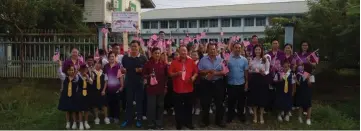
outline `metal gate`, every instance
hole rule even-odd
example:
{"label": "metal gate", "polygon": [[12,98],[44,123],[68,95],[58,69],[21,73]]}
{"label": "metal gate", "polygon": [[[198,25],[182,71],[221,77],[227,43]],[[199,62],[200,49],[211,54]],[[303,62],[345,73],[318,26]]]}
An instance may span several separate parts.
{"label": "metal gate", "polygon": [[[56,70],[58,65],[52,61],[52,57],[56,51],[59,51],[61,60],[67,59],[70,55],[70,50],[74,47],[78,48],[81,54],[85,55],[89,54],[93,54],[98,46],[98,39],[96,33],[54,33],[54,31],[49,30],[47,31],[42,31],[42,33],[34,33],[27,31],[23,36],[23,47],[24,59],[23,68],[21,65],[21,47],[20,36],[16,36],[7,34],[0,34],[0,77],[11,78],[57,78]],[[115,39],[109,38],[109,44],[116,43],[122,43],[117,41]]]}

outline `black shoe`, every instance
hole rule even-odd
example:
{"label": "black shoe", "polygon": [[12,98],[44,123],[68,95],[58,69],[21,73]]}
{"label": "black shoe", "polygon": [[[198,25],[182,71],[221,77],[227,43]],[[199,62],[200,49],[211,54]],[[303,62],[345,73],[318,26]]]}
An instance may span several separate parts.
{"label": "black shoe", "polygon": [[180,125],[176,125],[176,129],[178,130],[182,130],[182,126]]}
{"label": "black shoe", "polygon": [[222,123],[217,123],[216,125],[221,128],[226,128],[226,124]]}
{"label": "black shoe", "polygon": [[240,116],[239,118],[240,122],[245,123],[246,121],[246,117],[244,116]]}
{"label": "black shoe", "polygon": [[157,126],[157,129],[160,130],[164,130],[164,127],[162,126]]}
{"label": "black shoe", "polygon": [[226,123],[232,123],[233,120],[232,119],[228,119],[227,118]]}
{"label": "black shoe", "polygon": [[201,128],[205,128],[209,126],[209,123],[201,123],[200,126]]}
{"label": "black shoe", "polygon": [[155,130],[155,128],[156,130],[155,125],[148,125],[148,130]]}
{"label": "black shoe", "polygon": [[190,130],[194,130],[196,128],[191,124],[187,124],[189,125],[184,126]]}

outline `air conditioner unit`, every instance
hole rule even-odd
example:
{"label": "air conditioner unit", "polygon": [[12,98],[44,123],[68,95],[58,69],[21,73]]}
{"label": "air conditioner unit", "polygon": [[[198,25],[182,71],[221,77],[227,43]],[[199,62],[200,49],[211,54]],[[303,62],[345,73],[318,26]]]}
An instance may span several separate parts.
{"label": "air conditioner unit", "polygon": [[112,7],[115,9],[119,8],[119,5],[118,0],[112,0]]}

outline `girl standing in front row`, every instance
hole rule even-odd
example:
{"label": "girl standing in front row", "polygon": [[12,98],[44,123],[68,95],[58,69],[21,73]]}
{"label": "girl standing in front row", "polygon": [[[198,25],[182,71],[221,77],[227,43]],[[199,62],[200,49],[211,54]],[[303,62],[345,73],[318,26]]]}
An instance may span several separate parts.
{"label": "girl standing in front row", "polygon": [[62,67],[62,63],[59,59],[59,65],[58,74],[60,78],[63,82],[63,87],[61,88],[61,92],[59,101],[58,108],[61,112],[62,111],[66,112],[66,129],[70,129],[71,124],[70,121],[70,114],[72,115],[73,121],[72,129],[77,129],[76,118],[76,114],[78,111],[77,104],[75,100],[76,99],[75,94],[76,96],[77,86],[78,76],[74,74],[76,74],[75,68],[72,64],[66,65],[63,69]]}
{"label": "girl standing in front row", "polygon": [[94,119],[95,124],[99,124],[100,123],[99,114],[99,109],[103,110],[104,114],[104,123],[106,124],[110,124],[110,121],[108,117],[107,106],[106,95],[107,83],[108,79],[107,75],[103,72],[102,67],[102,61],[97,61],[95,64],[95,70],[92,72],[94,77],[93,78],[94,82],[92,92],[93,90],[93,106],[95,114],[95,121]]}
{"label": "girl standing in front row", "polygon": [[306,123],[307,125],[311,125],[311,119],[310,121],[311,113],[311,104],[312,96],[311,83],[310,76],[308,72],[304,70],[304,67],[302,63],[300,61],[298,64],[298,72],[296,76],[297,80],[297,84],[295,98],[295,104],[298,108],[299,106],[299,116],[298,118],[300,123],[303,123],[302,114],[304,109],[307,110]]}
{"label": "girl standing in front row", "polygon": [[280,112],[278,116],[278,120],[280,121],[284,121],[283,120],[282,116],[285,112],[286,114],[284,118],[285,121],[289,121],[289,116],[288,112],[291,111],[292,107],[292,102],[293,88],[295,85],[295,76],[292,72],[290,68],[290,64],[288,60],[284,60],[283,63],[283,70],[281,71],[276,72],[276,73],[273,80],[274,80],[275,84],[276,92],[275,106]]}
{"label": "girl standing in front row", "polygon": [[[79,71],[80,72],[78,75],[78,83],[77,98],[79,110],[79,115],[78,113],[79,121],[79,129],[82,130],[83,130],[85,126],[85,129],[90,129],[90,125],[88,123],[89,110],[91,109],[91,100],[88,91],[89,88],[91,88],[93,81],[90,77],[88,73],[88,70],[86,65],[81,65]],[[83,115],[84,117],[84,124],[83,121]]]}
{"label": "girl standing in front row", "polygon": [[264,115],[264,107],[267,106],[268,98],[268,79],[267,75],[269,74],[270,63],[269,62],[264,56],[263,50],[261,46],[259,45],[255,45],[253,49],[253,54],[255,54],[251,61],[250,62],[250,72],[249,91],[248,102],[251,107],[252,105],[254,115],[253,122],[257,123],[258,112],[257,111],[258,107],[260,110],[260,115],[259,113],[260,119],[259,123],[263,124],[264,122],[263,113]]}

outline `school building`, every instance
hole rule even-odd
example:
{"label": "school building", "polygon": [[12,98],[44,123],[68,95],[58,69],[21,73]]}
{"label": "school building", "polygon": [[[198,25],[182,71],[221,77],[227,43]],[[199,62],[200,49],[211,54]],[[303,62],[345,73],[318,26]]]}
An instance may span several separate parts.
{"label": "school building", "polygon": [[[179,40],[184,38],[188,34],[194,36],[202,32],[206,32],[207,36],[201,41],[218,41],[222,40],[227,41],[231,36],[238,35],[242,39],[249,38],[253,35],[257,35],[259,38],[263,38],[266,26],[272,26],[271,19],[274,17],[302,17],[302,14],[308,11],[307,2],[305,1],[294,1],[290,2],[259,3],[251,4],[244,4],[228,5],[212,6],[198,7],[180,8],[158,9],[153,10],[141,13],[142,22],[141,33],[142,37],[147,41],[151,35],[156,34],[160,31],[164,31],[169,38],[170,34],[179,44]],[[221,38],[220,32],[224,32]]]}

